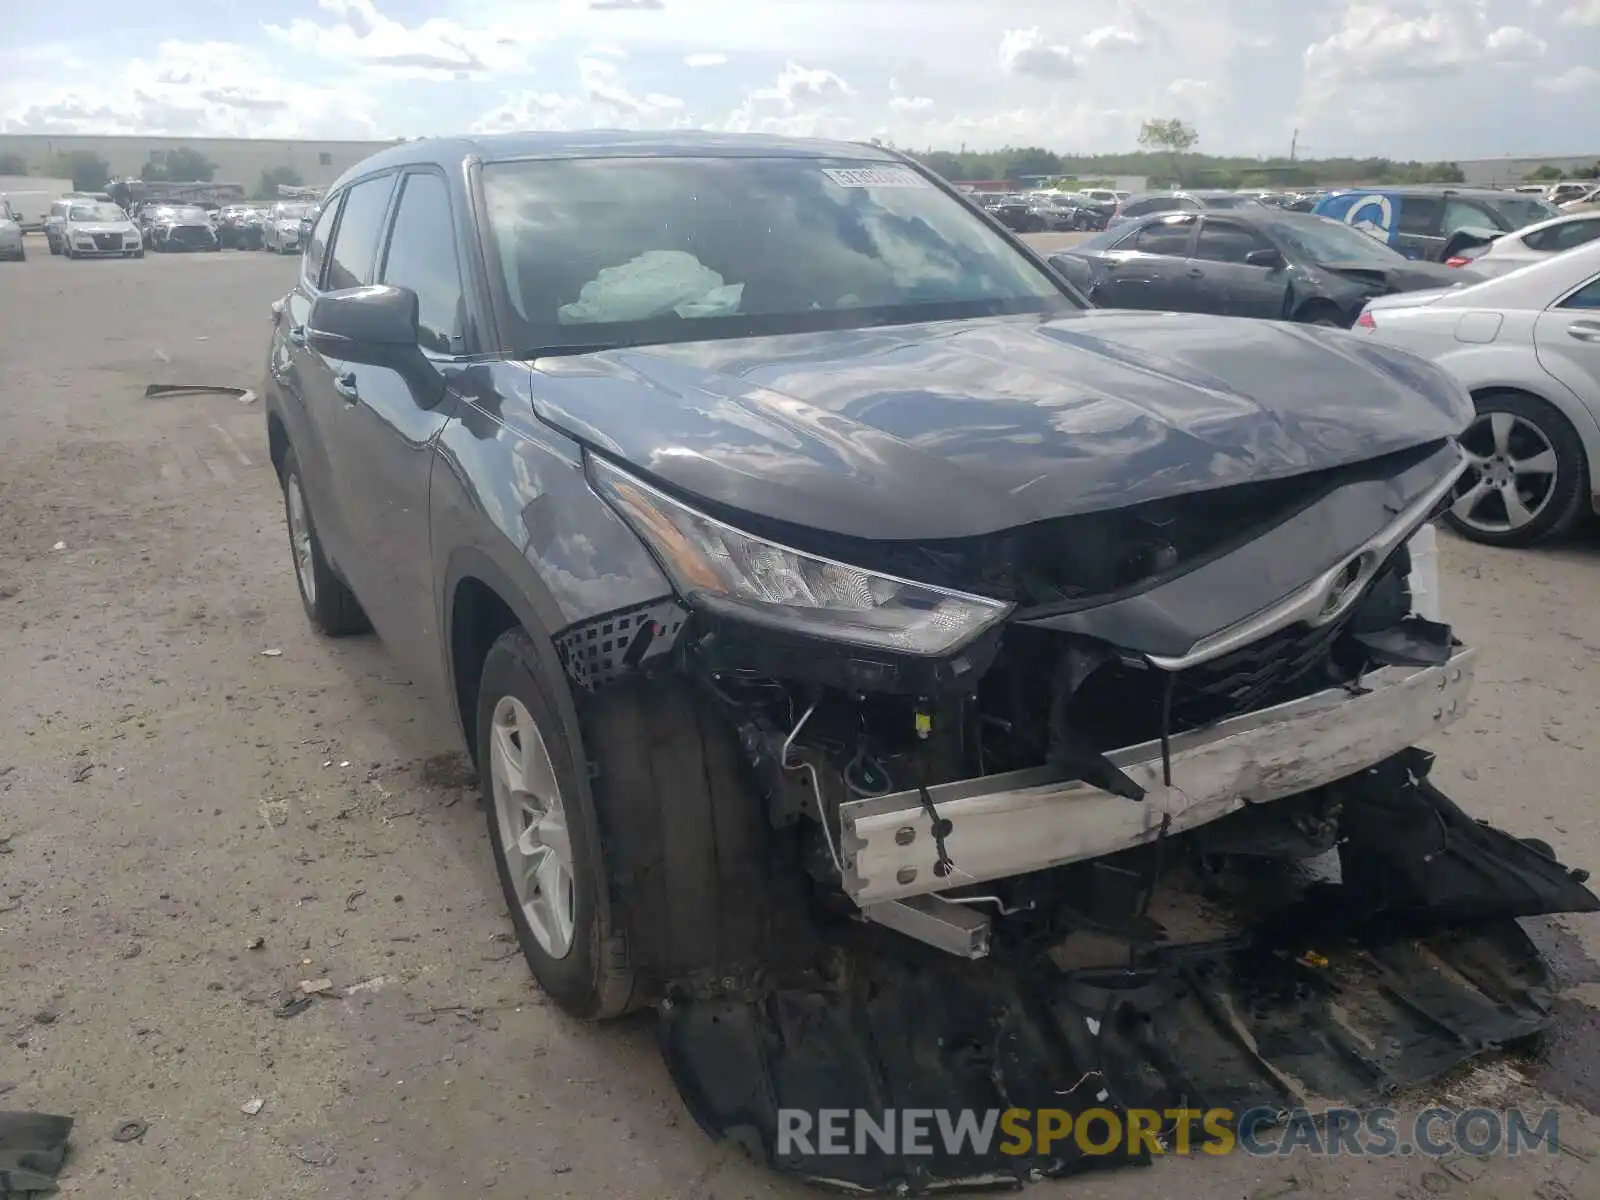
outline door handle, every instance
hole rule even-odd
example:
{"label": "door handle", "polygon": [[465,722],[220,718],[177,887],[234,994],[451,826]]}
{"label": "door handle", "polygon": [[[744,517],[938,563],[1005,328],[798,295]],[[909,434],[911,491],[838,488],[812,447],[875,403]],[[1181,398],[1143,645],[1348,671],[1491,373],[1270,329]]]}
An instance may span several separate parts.
{"label": "door handle", "polygon": [[304,347],[307,343],[306,334],[304,326],[290,326],[286,332],[286,339],[293,345],[297,347]]}
{"label": "door handle", "polygon": [[1186,273],[1189,278],[1204,278],[1204,271],[1198,268],[1191,268]]}
{"label": "door handle", "polygon": [[353,404],[359,401],[356,377],[353,371],[334,377],[333,385],[336,392],[348,402]]}
{"label": "door handle", "polygon": [[1569,336],[1577,340],[1588,342],[1600,342],[1600,323],[1589,321],[1579,321],[1568,327]]}

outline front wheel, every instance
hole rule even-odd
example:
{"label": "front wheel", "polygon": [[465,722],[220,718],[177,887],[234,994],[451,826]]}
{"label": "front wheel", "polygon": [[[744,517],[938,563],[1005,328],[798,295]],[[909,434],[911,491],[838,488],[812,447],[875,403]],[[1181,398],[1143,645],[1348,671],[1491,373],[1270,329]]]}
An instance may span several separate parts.
{"label": "front wheel", "polygon": [[292,450],[286,456],[281,471],[287,528],[298,588],[307,617],[320,632],[329,637],[341,637],[368,631],[370,625],[354,593],[334,571],[325,556],[311,515],[298,462]]}
{"label": "front wheel", "polygon": [[612,884],[582,752],[568,735],[558,707],[543,684],[538,650],[521,628],[504,633],[491,647],[483,665],[476,717],[477,764],[485,797],[490,841],[503,894],[524,958],[541,988],[567,1013],[583,1019],[608,1019],[638,1006],[628,940],[612,910]]}
{"label": "front wheel", "polygon": [[1477,417],[1459,439],[1470,463],[1458,482],[1445,521],[1462,536],[1484,544],[1507,547],[1528,546],[1563,533],[1576,522],[1588,491],[1588,468],[1581,441],[1564,415],[1544,400],[1520,392],[1488,392],[1476,398]]}

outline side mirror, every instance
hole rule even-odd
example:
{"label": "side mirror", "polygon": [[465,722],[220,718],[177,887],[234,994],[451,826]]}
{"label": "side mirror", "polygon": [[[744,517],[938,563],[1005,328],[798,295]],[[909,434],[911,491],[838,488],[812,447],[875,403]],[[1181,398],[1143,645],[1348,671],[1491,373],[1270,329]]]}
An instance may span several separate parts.
{"label": "side mirror", "polygon": [[314,301],[306,322],[307,343],[321,355],[354,363],[398,367],[419,356],[419,302],[415,291],[380,284],[324,293]]}
{"label": "side mirror", "polygon": [[1265,268],[1271,270],[1283,269],[1287,264],[1283,254],[1278,250],[1269,248],[1255,250],[1248,252],[1245,261],[1246,265]]}

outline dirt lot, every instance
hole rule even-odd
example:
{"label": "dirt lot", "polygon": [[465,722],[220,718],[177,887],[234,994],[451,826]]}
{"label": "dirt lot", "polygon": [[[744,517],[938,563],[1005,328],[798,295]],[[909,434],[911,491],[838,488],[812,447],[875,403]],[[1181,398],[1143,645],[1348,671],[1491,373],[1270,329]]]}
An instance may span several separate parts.
{"label": "dirt lot", "polygon": [[[88,263],[49,258],[35,237],[27,264],[0,264],[0,840],[0,1107],[74,1114],[78,1121],[63,1192],[87,1198],[454,1198],[493,1195],[732,1198],[807,1194],[709,1143],[684,1112],[655,1052],[648,1020],[595,1029],[564,1019],[542,1003],[511,943],[474,799],[447,729],[371,638],[335,644],[312,636],[297,602],[259,408],[224,397],[142,398],[148,382],[257,383],[262,370],[269,302],[287,288],[293,262],[247,252]],[[1600,704],[1595,606],[1600,567],[1592,531],[1574,545],[1528,554],[1497,553],[1446,540],[1446,595],[1465,634],[1486,649],[1475,710],[1448,736],[1437,778],[1478,814],[1551,841],[1571,864],[1600,866],[1600,820],[1593,803],[1600,756],[1584,747]],[[1480,1069],[1411,1102],[1564,1104],[1569,1154],[1483,1162],[1198,1159],[1035,1188],[1038,1196],[1133,1197],[1168,1190],[1200,1197],[1593,1197],[1600,1128],[1584,1111],[1600,1102],[1599,973],[1583,950],[1600,948],[1600,921],[1552,932],[1570,1001],[1552,1052]],[[286,1020],[273,1014],[279,991],[326,977],[335,991]],[[142,1139],[120,1144],[110,1134],[128,1119],[148,1124]]]}

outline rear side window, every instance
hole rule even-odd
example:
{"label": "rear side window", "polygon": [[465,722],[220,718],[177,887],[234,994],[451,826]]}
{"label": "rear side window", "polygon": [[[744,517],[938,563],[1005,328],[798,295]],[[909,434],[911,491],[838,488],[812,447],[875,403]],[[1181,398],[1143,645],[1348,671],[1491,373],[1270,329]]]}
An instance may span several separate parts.
{"label": "rear side window", "polygon": [[394,176],[382,176],[355,185],[348,191],[330,252],[326,286],[331,291],[367,285],[373,282],[377,248],[394,183]]}
{"label": "rear side window", "polygon": [[334,197],[327,202],[321,215],[312,230],[303,254],[302,267],[302,277],[305,283],[314,288],[319,286],[326,254],[329,235],[340,206],[341,197]]}
{"label": "rear side window", "polygon": [[415,291],[419,300],[419,344],[425,349],[441,354],[461,353],[465,321],[464,302],[455,231],[446,184],[440,176],[430,173],[413,173],[405,176],[381,282]]}
{"label": "rear side window", "polygon": [[1394,197],[1397,214],[1398,231],[1403,234],[1429,236],[1437,234],[1439,200],[1431,196],[1414,196]]}
{"label": "rear side window", "polygon": [[1502,228],[1504,223],[1486,209],[1476,204],[1458,199],[1451,199],[1446,202],[1440,232],[1446,236],[1463,229],[1488,229],[1493,230]]}
{"label": "rear side window", "polygon": [[1523,238],[1524,244],[1531,249],[1546,253],[1556,253],[1591,241],[1600,236],[1600,217],[1592,219],[1570,222],[1535,232]]}
{"label": "rear side window", "polygon": [[1194,222],[1189,216],[1155,221],[1138,231],[1128,248],[1152,255],[1185,256]]}

